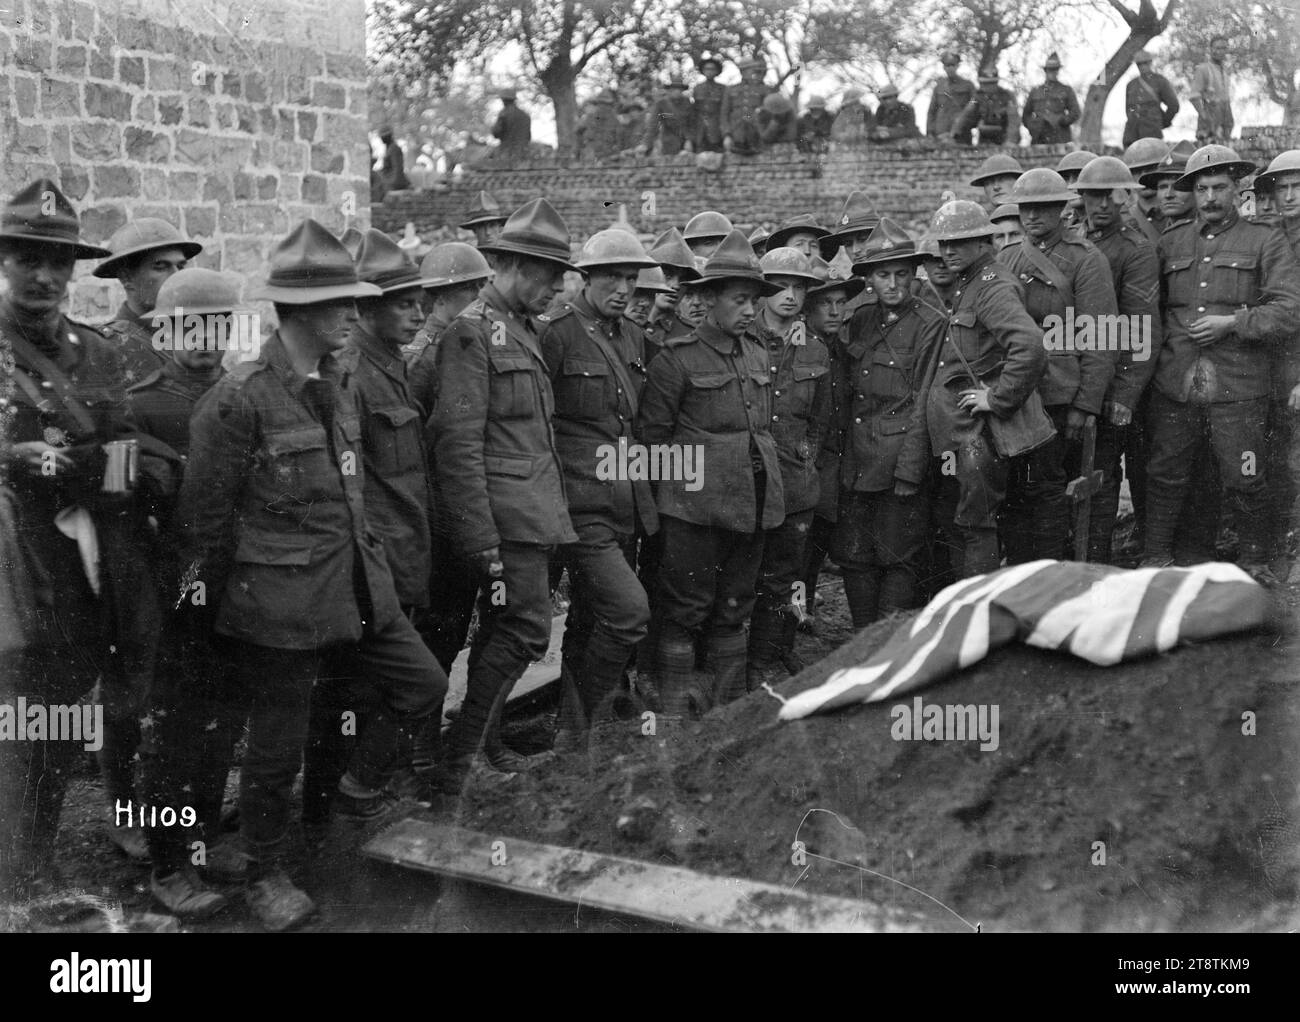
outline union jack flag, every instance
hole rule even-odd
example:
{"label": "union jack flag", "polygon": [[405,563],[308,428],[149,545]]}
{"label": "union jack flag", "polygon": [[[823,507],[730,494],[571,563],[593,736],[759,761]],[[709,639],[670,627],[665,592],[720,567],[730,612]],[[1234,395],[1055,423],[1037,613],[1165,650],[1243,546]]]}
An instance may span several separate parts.
{"label": "union jack flag", "polygon": [[1170,649],[1182,641],[1195,641],[1259,628],[1269,620],[1271,597],[1241,569],[1227,563],[1205,563],[1193,567],[1129,570],[1087,563],[1042,560],[1009,567],[958,582],[939,593],[913,621],[899,628],[865,664],[838,671],[820,685],[786,700],[779,717],[788,721],[852,704],[877,702],[925,687],[983,659],[990,651],[1018,640],[1039,648],[1065,651],[1102,666]]}

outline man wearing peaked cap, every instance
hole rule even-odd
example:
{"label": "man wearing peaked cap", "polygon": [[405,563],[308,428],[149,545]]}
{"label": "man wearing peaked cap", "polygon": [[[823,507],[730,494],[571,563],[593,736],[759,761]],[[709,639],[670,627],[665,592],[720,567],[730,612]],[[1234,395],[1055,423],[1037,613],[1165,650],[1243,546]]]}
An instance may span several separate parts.
{"label": "man wearing peaked cap", "polygon": [[1144,138],[1162,139],[1163,129],[1170,127],[1180,108],[1179,100],[1169,80],[1154,70],[1152,54],[1142,49],[1133,58],[1138,73],[1126,85],[1126,122],[1121,144],[1127,147]]}
{"label": "man wearing peaked cap", "polygon": [[830,352],[823,340],[811,335],[801,317],[809,288],[821,284],[806,253],[790,247],[770,248],[761,260],[764,278],[780,290],[764,299],[751,332],[765,350],[773,385],[771,427],[780,465],[786,517],[766,534],[749,637],[748,689],[753,690],[764,683],[779,681],[801,669],[793,651],[796,627],[805,614],[809,595],[801,590],[806,540],[820,496],[816,462],[831,420]]}
{"label": "man wearing peaked cap", "polygon": [[1019,145],[1020,123],[1019,109],[1013,94],[999,84],[998,74],[994,68],[986,68],[979,73],[979,87],[954,123],[953,137],[956,142],[969,137],[970,130],[978,130],[978,145]]}
{"label": "man wearing peaked cap", "polygon": [[[1300,311],[1300,267],[1283,234],[1272,225],[1241,219],[1236,208],[1238,181],[1256,168],[1227,146],[1206,145],[1191,154],[1184,175],[1175,180],[1174,188],[1193,193],[1197,217],[1169,228],[1159,242],[1166,335],[1158,356],[1151,399],[1151,433],[1145,563],[1168,563],[1190,481],[1195,438],[1208,433],[1227,502],[1235,513],[1240,543],[1238,564],[1264,584],[1275,582],[1267,562],[1273,555],[1265,451],[1268,404],[1274,384],[1269,346],[1294,331]],[[1251,460],[1246,452],[1254,452],[1261,462],[1256,473],[1243,473],[1241,466]]]}
{"label": "man wearing peaked cap", "polygon": [[[731,232],[708,261],[698,284],[707,306],[705,318],[690,336],[670,339],[650,367],[637,418],[637,432],[643,444],[673,444],[683,457],[682,470],[659,482],[657,500],[664,548],[654,612],[657,643],[654,659],[664,711],[669,721],[706,708],[716,698],[729,699],[745,689],[747,645],[744,626],[752,610],[765,530],[777,526],[784,516],[779,460],[770,428],[772,379],[766,356],[749,334],[757,311],[757,299],[779,290],[764,279],[760,264],[741,231]],[[710,680],[699,686],[695,677],[697,645],[701,646]]]}
{"label": "man wearing peaked cap", "polygon": [[168,361],[166,354],[155,350],[151,342],[153,329],[147,315],[153,309],[156,296],[162,283],[202,251],[202,245],[185,239],[176,228],[165,220],[154,218],[140,218],[121,227],[110,237],[107,246],[112,255],[93,270],[96,277],[119,279],[125,292],[125,299],[116,316],[101,329],[120,343],[126,367],[128,384],[141,381]]}
{"label": "man wearing peaked cap", "polygon": [[927,115],[926,135],[945,141],[952,140],[968,145],[972,139],[969,130],[960,135],[953,135],[956,120],[971,101],[975,92],[975,84],[959,74],[960,56],[951,52],[943,55],[942,60],[945,76],[937,81],[932,93]]}
{"label": "man wearing peaked cap", "polygon": [[882,142],[916,137],[920,134],[916,124],[915,113],[911,105],[900,101],[897,87],[890,83],[881,88],[877,95],[879,102],[874,117],[876,122],[868,137],[873,141]]}
{"label": "man wearing peaked cap", "polygon": [[[531,318],[542,313],[562,287],[565,270],[572,270],[569,232],[562,218],[546,200],[537,198],[511,215],[497,241],[486,249],[497,257],[496,277],[446,330],[437,350],[440,394],[426,428],[434,461],[435,499],[449,525],[455,548],[484,588],[465,702],[449,733],[434,781],[442,791],[457,795],[509,692],[529,664],[545,655],[550,636],[549,554],[552,548],[578,540],[568,513],[562,468],[551,424],[555,400],[539,338]],[[499,769],[526,769],[531,763],[491,741],[485,751]],[[504,586],[505,600],[491,598]]]}
{"label": "man wearing peaked cap", "polygon": [[929,522],[930,441],[922,419],[913,413],[921,394],[922,367],[942,343],[947,324],[945,312],[911,295],[915,268],[923,258],[905,229],[886,217],[871,238],[868,252],[852,269],[872,284],[879,302],[856,311],[848,327],[846,355],[841,361],[843,447],[836,489],[842,492],[839,520],[831,544],[831,558],[841,565],[854,628],[862,628],[890,611],[909,609],[916,602],[921,556]]}
{"label": "man wearing peaked cap", "polygon": [[[108,250],[81,242],[77,212],[53,181],[38,178],[22,188],[0,209],[0,271],[9,286],[0,299],[0,398],[4,401],[0,470],[7,480],[5,494],[6,548],[19,540],[11,531],[15,516],[21,524],[21,545],[30,575],[11,565],[0,577],[8,590],[0,632],[10,693],[44,704],[73,704],[95,685],[102,666],[105,670],[104,700],[115,720],[138,706],[116,706],[140,696],[130,662],[109,652],[121,635],[109,622],[109,607],[116,613],[128,607],[137,575],[128,571],[134,550],[122,524],[135,521],[131,494],[104,493],[106,442],[138,438],[129,424],[118,345],[93,328],[70,320],[60,312],[77,259],[106,258]],[[54,884],[54,842],[67,781],[79,747],[68,741],[26,742],[4,741],[0,743],[0,854],[2,896],[22,899]],[[108,768],[135,755],[135,742],[115,731],[122,757],[100,751],[107,781],[122,779],[122,773]],[[137,858],[145,851],[138,832],[110,827],[109,836]],[[86,537],[98,532],[100,568],[96,572],[86,541],[70,542],[55,519]],[[116,791],[131,797],[125,784]]]}
{"label": "man wearing peaked cap", "polygon": [[643,334],[625,315],[641,272],[659,268],[632,234],[613,227],[589,237],[575,263],[586,277],[581,292],[549,317],[539,338],[556,400],[552,422],[576,540],[561,547],[552,563],[552,582],[558,584],[561,570],[568,569],[573,597],[563,642],[561,703],[555,747],[557,752],[584,754],[592,722],[619,684],[633,650],[646,634],[649,612],[646,594],[633,569],[637,539],[657,532],[658,521],[648,477],[631,474],[618,464],[619,450],[639,447],[634,425],[645,375]]}
{"label": "man wearing peaked cap", "polygon": [[256,917],[271,931],[295,927],[315,910],[311,899],[293,883],[286,870],[292,786],[304,753],[317,680],[360,668],[362,681],[378,692],[379,706],[360,735],[334,799],[334,812],[360,820],[376,819],[390,806],[381,793],[398,764],[403,737],[442,703],[447,678],[401,609],[383,546],[375,539],[365,511],[366,461],[355,381],[332,355],[345,347],[357,318],[355,299],[383,295],[382,287],[359,281],[356,264],[340,241],[313,219],[300,223],[272,252],[267,280],[255,296],[273,301],[279,325],[254,361],[238,364],[201,399],[194,413],[189,464],[180,493],[181,551],[186,581],[210,594],[205,604],[181,603],[196,630],[210,629],[237,671],[236,700],[250,718],[247,754],[241,770],[241,834],[250,857],[248,901]]}
{"label": "man wearing peaked cap", "polygon": [[1061,61],[1054,51],[1044,64],[1045,82],[1031,90],[1027,98],[1023,113],[1023,122],[1029,133],[1031,144],[1057,144],[1070,142],[1072,138],[1071,126],[1080,118],[1081,112],[1077,96],[1073,88],[1059,80]]}

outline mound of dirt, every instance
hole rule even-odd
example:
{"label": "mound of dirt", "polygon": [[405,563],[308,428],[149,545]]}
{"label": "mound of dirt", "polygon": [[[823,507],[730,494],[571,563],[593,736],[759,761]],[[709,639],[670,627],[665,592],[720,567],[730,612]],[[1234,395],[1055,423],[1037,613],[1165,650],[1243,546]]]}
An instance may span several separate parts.
{"label": "mound of dirt", "polygon": [[[1285,929],[1300,922],[1296,896],[1300,865],[1300,708],[1295,641],[1262,634],[1225,639],[1106,669],[1063,655],[1014,646],[920,695],[925,703],[998,707],[998,748],[981,751],[980,740],[896,740],[894,706],[913,706],[914,695],[782,725],[776,699],[763,691],[668,733],[651,720],[606,725],[585,771],[558,765],[492,789],[472,788],[462,800],[457,822],[487,832],[653,860],[876,902],[920,915],[932,929],[1129,930]],[[895,620],[866,630],[780,689],[784,696],[814,686],[840,667],[862,662],[898,624]]]}

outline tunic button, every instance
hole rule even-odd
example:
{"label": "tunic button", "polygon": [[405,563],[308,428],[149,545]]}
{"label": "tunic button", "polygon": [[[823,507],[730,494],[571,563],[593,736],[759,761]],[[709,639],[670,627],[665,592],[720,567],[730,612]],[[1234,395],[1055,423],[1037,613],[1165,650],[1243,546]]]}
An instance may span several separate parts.
{"label": "tunic button", "polygon": [[780,418],[776,415],[772,415],[772,420],[773,422],[777,422]]}
{"label": "tunic button", "polygon": [[1205,307],[1198,307],[1198,312],[1205,312]]}
{"label": "tunic button", "polygon": [[868,370],[864,369],[863,372],[864,376],[868,374]]}
{"label": "tunic button", "polygon": [[1211,261],[1211,259],[1209,256],[1205,256],[1202,261],[1207,263]]}
{"label": "tunic button", "polygon": [[781,393],[779,389],[775,391],[775,396],[780,396]]}
{"label": "tunic button", "polygon": [[752,402],[747,401],[745,405],[747,409],[752,407]]}
{"label": "tunic button", "polygon": [[44,380],[41,382],[41,386],[46,389],[53,389],[53,385],[49,380]]}
{"label": "tunic button", "polygon": [[860,417],[856,417],[858,418],[855,418],[855,423],[859,424],[863,421]]}
{"label": "tunic button", "polygon": [[1202,281],[1199,286],[1204,288],[1208,286],[1206,281]]}

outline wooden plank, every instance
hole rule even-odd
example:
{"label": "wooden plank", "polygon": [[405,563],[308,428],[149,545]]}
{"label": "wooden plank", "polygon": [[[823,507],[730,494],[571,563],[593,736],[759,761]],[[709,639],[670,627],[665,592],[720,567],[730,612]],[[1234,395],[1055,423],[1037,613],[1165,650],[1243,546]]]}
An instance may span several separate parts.
{"label": "wooden plank", "polygon": [[709,875],[683,868],[543,844],[408,818],[379,834],[363,848],[363,854],[380,861],[555,900],[709,932],[920,932],[923,928],[920,917],[865,901],[817,895],[750,880]]}
{"label": "wooden plank", "polygon": [[[547,685],[557,682],[560,676],[560,662],[562,642],[567,614],[558,614],[552,618],[550,647],[544,658],[530,665],[512,690],[507,701],[507,705],[529,697]],[[448,681],[448,693],[444,702],[444,710],[459,707],[463,701],[466,693],[468,649],[463,649],[454,662]]]}

